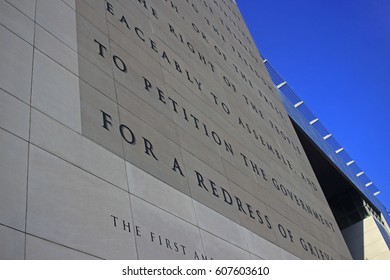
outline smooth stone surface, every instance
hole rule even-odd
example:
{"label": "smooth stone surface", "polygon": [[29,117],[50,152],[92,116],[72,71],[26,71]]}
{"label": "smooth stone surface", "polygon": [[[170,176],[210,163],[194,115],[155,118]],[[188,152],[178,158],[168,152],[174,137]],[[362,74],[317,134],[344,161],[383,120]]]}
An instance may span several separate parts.
{"label": "smooth stone surface", "polygon": [[25,229],[26,207],[27,172],[28,146],[27,142],[1,129],[0,130],[0,210],[0,223],[24,231]]}
{"label": "smooth stone surface", "polygon": [[34,32],[34,26],[33,21],[17,9],[10,4],[5,1],[0,1],[0,24],[6,27],[24,40],[28,42],[29,44],[33,44]]}
{"label": "smooth stone surface", "polygon": [[[30,102],[32,67],[33,47],[4,27],[0,25],[0,62],[1,60],[0,69],[0,88],[10,93],[28,104],[31,103]],[[18,82],[14,82],[16,78]]]}
{"label": "smooth stone surface", "polygon": [[34,20],[35,16],[35,12],[36,0],[4,0],[9,3],[15,7],[20,11],[26,15],[30,18]]}
{"label": "smooth stone surface", "polygon": [[78,76],[79,72],[78,67],[78,60],[77,53],[72,49],[59,40],[47,31],[38,25],[37,24],[35,34],[35,47],[47,56],[48,56],[53,60],[77,76]]}
{"label": "smooth stone surface", "polygon": [[80,103],[79,82],[77,76],[76,76],[58,64],[45,55],[38,51],[35,51],[34,60],[34,71],[32,95],[32,106],[72,129],[80,133],[81,133],[81,120]]}
{"label": "smooth stone surface", "polygon": [[61,0],[37,0],[36,11],[36,22],[42,27],[48,31],[71,48],[76,51],[77,49],[76,19],[76,12],[70,7]]}
{"label": "smooth stone surface", "polygon": [[29,183],[27,233],[82,251],[101,258],[110,259],[137,259],[134,236],[127,228],[123,228],[119,223],[115,226],[113,216],[132,222],[129,197],[128,193],[68,163],[57,157],[31,145],[30,150],[29,173]]}
{"label": "smooth stone surface", "polygon": [[24,259],[24,250],[25,238],[25,234],[10,228],[0,225],[0,260],[20,260]]}
{"label": "smooth stone surface", "polygon": [[13,96],[2,90],[0,90],[0,127],[28,141],[29,136],[30,114],[30,107],[26,104]]}
{"label": "smooth stone surface", "polygon": [[43,114],[33,109],[32,111],[31,130],[31,142],[43,149],[50,152],[63,159],[64,159],[106,181],[127,191],[128,189],[125,166],[124,160],[113,154],[100,146]]}
{"label": "smooth stone surface", "polygon": [[197,222],[194,209],[192,203],[192,199],[183,193],[178,191],[156,178],[152,176],[131,164],[126,161],[127,174],[130,192],[136,196],[170,213],[187,221],[192,224],[197,225]]}
{"label": "smooth stone surface", "polygon": [[203,243],[205,247],[206,255],[208,256],[212,256],[213,259],[220,260],[247,260],[251,259],[250,253],[237,247],[232,244],[221,239],[207,232],[202,230],[201,233]]}
{"label": "smooth stone surface", "polygon": [[152,205],[145,202],[134,196],[131,196],[132,209],[134,218],[134,224],[139,227],[139,236],[136,237],[139,259],[194,259],[196,253],[204,253],[199,230],[198,228]]}
{"label": "smooth stone surface", "polygon": [[93,260],[100,259],[93,256],[65,247],[55,243],[50,242],[46,240],[29,235],[26,235],[26,260]]}

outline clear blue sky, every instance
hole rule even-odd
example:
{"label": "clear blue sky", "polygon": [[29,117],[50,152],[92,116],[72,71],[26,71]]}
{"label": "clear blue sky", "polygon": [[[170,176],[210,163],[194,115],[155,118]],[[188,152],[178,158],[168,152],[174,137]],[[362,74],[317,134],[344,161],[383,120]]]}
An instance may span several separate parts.
{"label": "clear blue sky", "polygon": [[246,23],[260,52],[289,84],[371,179],[382,192],[378,197],[388,210],[390,208],[390,4],[390,0],[295,0],[274,0],[270,1],[256,0],[236,0]]}

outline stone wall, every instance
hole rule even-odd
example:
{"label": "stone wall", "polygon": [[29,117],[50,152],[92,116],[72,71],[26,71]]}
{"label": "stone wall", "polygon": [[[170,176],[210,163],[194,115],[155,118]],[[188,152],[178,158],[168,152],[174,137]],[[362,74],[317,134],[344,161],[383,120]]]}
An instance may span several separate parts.
{"label": "stone wall", "polygon": [[0,259],[281,259],[347,259],[351,257],[321,189],[270,78],[234,1],[152,0],[7,0],[0,3]]}

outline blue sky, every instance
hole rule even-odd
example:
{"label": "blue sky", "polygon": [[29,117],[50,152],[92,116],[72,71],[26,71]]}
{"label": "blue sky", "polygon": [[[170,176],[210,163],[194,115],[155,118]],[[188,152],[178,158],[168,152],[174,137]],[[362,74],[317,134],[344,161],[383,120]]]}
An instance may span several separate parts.
{"label": "blue sky", "polygon": [[390,0],[321,0],[317,1],[301,0],[274,0],[270,1],[254,0],[236,0],[246,23],[260,52],[289,84],[371,179],[382,192],[378,197],[388,210],[390,207],[390,39]]}

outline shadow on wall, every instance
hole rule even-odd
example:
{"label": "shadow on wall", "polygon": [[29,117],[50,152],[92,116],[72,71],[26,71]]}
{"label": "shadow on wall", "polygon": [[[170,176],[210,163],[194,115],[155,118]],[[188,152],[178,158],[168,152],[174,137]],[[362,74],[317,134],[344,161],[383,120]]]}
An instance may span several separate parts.
{"label": "shadow on wall", "polygon": [[390,259],[390,240],[389,235],[384,227],[377,221],[371,216],[370,216],[357,223],[342,230],[342,233],[353,258],[358,260],[369,259]]}
{"label": "shadow on wall", "polygon": [[301,128],[292,120],[293,125],[321,187],[344,238],[353,259],[361,260],[368,259],[390,259],[390,236],[388,232],[372,215],[380,216],[380,212],[372,205],[364,199],[364,197],[348,178],[327,156]]}
{"label": "shadow on wall", "polygon": [[364,220],[362,220],[357,223],[342,230],[343,237],[346,242],[353,259],[358,260],[364,260],[365,253],[364,250]]}

